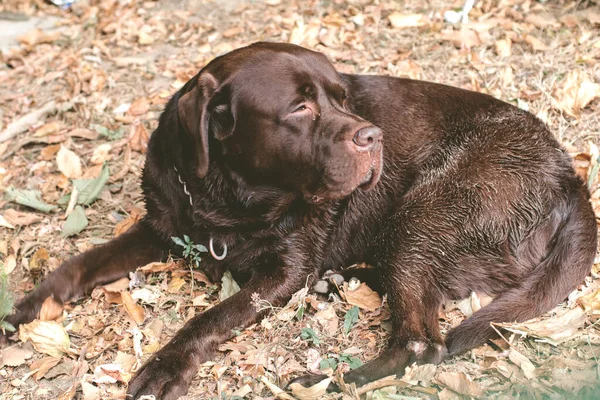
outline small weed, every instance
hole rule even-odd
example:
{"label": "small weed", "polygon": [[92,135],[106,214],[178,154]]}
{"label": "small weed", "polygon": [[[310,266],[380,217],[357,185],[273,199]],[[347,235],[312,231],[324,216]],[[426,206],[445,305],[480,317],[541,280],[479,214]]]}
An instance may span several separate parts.
{"label": "small weed", "polygon": [[313,329],[306,327],[302,329],[300,337],[304,340],[311,341],[314,345],[318,345],[322,342],[321,341],[317,334]]}
{"label": "small weed", "polygon": [[15,328],[9,323],[4,320],[4,318],[12,313],[14,302],[14,298],[9,289],[8,275],[4,271],[4,265],[0,262],[0,330],[5,331],[14,332]]}
{"label": "small weed", "polygon": [[183,257],[189,260],[194,264],[195,268],[199,268],[201,260],[200,254],[208,252],[207,248],[202,245],[193,243],[189,236],[184,235],[183,239],[176,237],[172,237],[173,242],[179,246],[183,247]]}
{"label": "small weed", "polygon": [[355,324],[358,322],[359,309],[357,306],[353,306],[350,310],[348,310],[345,316],[344,321],[344,334],[347,335]]}

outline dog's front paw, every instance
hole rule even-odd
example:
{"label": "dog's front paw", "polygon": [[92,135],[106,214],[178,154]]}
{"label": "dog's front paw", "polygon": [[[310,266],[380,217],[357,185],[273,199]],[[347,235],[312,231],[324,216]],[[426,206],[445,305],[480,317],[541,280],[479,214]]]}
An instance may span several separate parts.
{"label": "dog's front paw", "polygon": [[136,400],[151,395],[157,400],[174,400],[187,393],[190,383],[197,371],[196,363],[192,359],[181,352],[170,351],[169,349],[163,348],[144,364],[133,379],[129,382],[128,393],[128,399]]}

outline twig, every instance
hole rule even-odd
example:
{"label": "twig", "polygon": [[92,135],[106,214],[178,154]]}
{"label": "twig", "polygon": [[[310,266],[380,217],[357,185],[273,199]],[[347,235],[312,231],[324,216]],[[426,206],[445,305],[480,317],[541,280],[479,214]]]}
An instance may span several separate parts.
{"label": "twig", "polygon": [[264,376],[261,377],[261,381],[278,399],[285,400],[298,400],[292,396],[288,394],[276,385],[272,383]]}
{"label": "twig", "polygon": [[58,107],[55,101],[51,101],[39,109],[31,112],[22,117],[8,125],[4,131],[0,133],[0,143],[1,143],[12,138],[18,134],[27,130],[30,126],[34,124],[44,117],[45,115],[56,111]]}

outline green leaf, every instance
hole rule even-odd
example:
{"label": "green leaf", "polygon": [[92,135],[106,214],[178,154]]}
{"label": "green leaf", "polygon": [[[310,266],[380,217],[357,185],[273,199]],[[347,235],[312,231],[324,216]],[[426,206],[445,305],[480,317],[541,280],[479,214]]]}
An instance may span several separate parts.
{"label": "green leaf", "polygon": [[109,139],[110,140],[117,140],[122,138],[123,136],[124,131],[123,127],[120,127],[116,130],[111,130],[101,125],[95,124],[91,124],[89,128],[93,129],[101,135]]}
{"label": "green leaf", "polygon": [[305,310],[305,306],[303,302],[299,307],[295,316],[297,320],[301,320],[303,317]]}
{"label": "green leaf", "polygon": [[593,166],[588,178],[588,188],[590,188],[591,189],[595,181],[599,171],[600,165],[600,156],[599,156],[596,161],[596,162]]}
{"label": "green leaf", "polygon": [[94,179],[74,179],[73,182],[74,187],[77,188],[78,192],[77,204],[88,205],[97,199],[109,178],[109,170],[107,165],[105,163],[98,177]]}
{"label": "green leaf", "polygon": [[230,271],[226,271],[222,278],[222,283],[221,290],[219,293],[219,297],[220,301],[223,301],[238,292],[239,292],[240,288],[231,275]]}
{"label": "green leaf", "polygon": [[359,358],[344,354],[343,353],[340,357],[340,361],[347,362],[350,367],[350,369],[356,369],[362,366],[364,364],[363,363]]}
{"label": "green leaf", "polygon": [[358,306],[353,306],[346,314],[344,320],[344,334],[347,335],[358,320],[359,310]]}
{"label": "green leaf", "polygon": [[185,247],[185,244],[180,238],[176,237],[171,237],[172,241],[176,244],[180,246]]}
{"label": "green leaf", "polygon": [[13,201],[17,203],[25,206],[30,207],[43,212],[49,212],[56,208],[56,206],[47,204],[41,200],[39,191],[29,190],[24,190],[16,189],[11,187],[6,190],[6,193],[9,201]]}
{"label": "green leaf", "polygon": [[336,369],[338,364],[336,360],[333,358],[327,358],[329,359],[324,359],[320,362],[319,367],[321,370],[325,370],[329,368],[330,368],[333,370],[335,370]]}
{"label": "green leaf", "polygon": [[204,246],[200,244],[196,244],[195,246],[194,244],[194,248],[199,252],[208,252],[208,249]]}
{"label": "green leaf", "polygon": [[67,237],[75,235],[82,231],[88,225],[88,221],[85,215],[84,209],[80,206],[76,206],[72,212],[69,215],[63,226],[62,235],[65,237]]}
{"label": "green leaf", "polygon": [[304,328],[303,328],[300,335],[302,339],[312,341],[314,345],[319,345],[321,342],[317,334],[313,329],[306,327]]}
{"label": "green leaf", "polygon": [[[13,313],[14,297],[10,291],[8,279],[8,275],[4,271],[4,265],[0,263],[0,321],[2,328],[10,331],[14,331],[14,327],[8,323],[4,323],[3,318]],[[11,326],[13,330],[10,330]]]}

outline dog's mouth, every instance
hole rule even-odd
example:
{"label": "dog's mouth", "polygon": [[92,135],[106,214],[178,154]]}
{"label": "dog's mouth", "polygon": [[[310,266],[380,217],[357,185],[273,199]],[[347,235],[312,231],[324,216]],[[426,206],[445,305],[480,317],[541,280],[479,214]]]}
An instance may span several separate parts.
{"label": "dog's mouth", "polygon": [[382,168],[382,157],[381,153],[377,156],[373,156],[371,164],[369,169],[363,180],[359,185],[359,188],[363,190],[368,190],[374,187],[378,182],[381,176]]}

